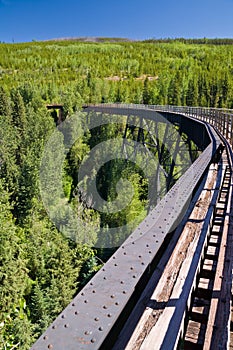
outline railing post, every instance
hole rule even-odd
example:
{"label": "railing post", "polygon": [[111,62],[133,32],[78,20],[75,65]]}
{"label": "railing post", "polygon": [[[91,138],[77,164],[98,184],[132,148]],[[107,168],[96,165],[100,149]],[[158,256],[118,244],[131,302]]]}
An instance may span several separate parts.
{"label": "railing post", "polygon": [[221,119],[221,131],[222,135],[224,135],[225,137],[224,132],[224,117],[222,113],[220,111]]}
{"label": "railing post", "polygon": [[233,114],[230,114],[230,143],[232,147],[233,145],[233,129],[232,131],[233,127]]}
{"label": "railing post", "polygon": [[227,116],[225,112],[223,112],[224,122],[224,135],[226,138],[227,140],[228,138],[228,129]]}
{"label": "railing post", "polygon": [[217,120],[215,116],[215,112],[213,108],[211,108],[211,118],[210,122],[213,124],[215,124],[216,120]]}
{"label": "railing post", "polygon": [[226,137],[229,142],[230,140],[230,116],[226,110],[225,116],[226,120]]}

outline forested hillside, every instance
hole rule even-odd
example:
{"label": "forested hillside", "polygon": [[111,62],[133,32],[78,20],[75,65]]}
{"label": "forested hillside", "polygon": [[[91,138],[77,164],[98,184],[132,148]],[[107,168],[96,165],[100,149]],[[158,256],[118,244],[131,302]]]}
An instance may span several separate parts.
{"label": "forested hillside", "polygon": [[[115,186],[121,174],[133,184],[135,194],[130,205],[120,212],[113,215],[100,213],[83,204],[80,194],[75,193],[79,166],[90,150],[98,143],[117,135],[121,138],[126,124],[98,128],[88,133],[84,118],[81,116],[79,127],[79,138],[66,157],[63,170],[63,187],[69,202],[88,227],[92,238],[92,243],[83,244],[62,234],[49,218],[42,202],[39,185],[40,167],[44,147],[56,128],[54,113],[46,109],[46,105],[56,103],[64,105],[64,115],[67,119],[75,112],[79,111],[83,104],[105,102],[118,102],[156,104],[166,104],[233,108],[233,45],[216,45],[212,42],[196,43],[174,41],[162,42],[103,42],[91,43],[71,41],[56,41],[15,44],[0,44],[0,349],[29,349],[30,346],[69,302],[77,292],[99,268],[106,257],[106,251],[93,249],[94,242],[101,239],[98,235],[98,229],[124,225],[136,219],[130,230],[145,217],[148,204],[146,194],[148,184],[140,169],[129,162],[108,162],[100,171],[97,184],[99,192],[107,200],[114,200],[116,196]],[[117,246],[122,238],[120,230],[111,246]],[[87,181],[92,181],[92,174]]]}
{"label": "forested hillside", "polygon": [[233,50],[233,45],[192,44],[173,41],[166,43],[121,42],[113,43],[90,43],[70,41],[22,44],[0,44],[0,69],[1,85],[8,89],[18,87],[25,101],[31,98],[43,99],[48,102],[58,101],[64,103],[69,110],[82,103],[107,101],[161,104],[194,105],[231,108],[233,104],[232,95],[233,84],[232,80],[233,68],[232,56]]}

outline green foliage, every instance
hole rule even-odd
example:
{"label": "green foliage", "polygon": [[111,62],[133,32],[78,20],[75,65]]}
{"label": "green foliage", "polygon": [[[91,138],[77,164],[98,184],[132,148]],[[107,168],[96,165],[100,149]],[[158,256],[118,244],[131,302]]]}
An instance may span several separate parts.
{"label": "green foliage", "polygon": [[89,259],[86,260],[80,272],[81,280],[80,287],[83,287],[91,278],[101,267],[101,266],[99,263],[99,262],[94,254],[94,252],[92,252],[92,253],[89,258]]}
{"label": "green foliage", "polygon": [[28,292],[28,288],[30,281],[26,264],[26,257],[24,251],[24,244],[20,234],[14,222],[11,212],[11,208],[9,202],[9,195],[4,188],[4,183],[0,181],[0,221],[1,225],[0,236],[0,311],[0,346],[5,349],[9,349],[15,344],[19,344],[22,349],[26,349],[29,344],[32,331],[32,326],[27,317],[27,311],[25,301],[24,299]]}
{"label": "green foliage", "polygon": [[[14,44],[0,44],[1,84],[9,90],[16,87],[20,89],[20,93],[27,104],[39,95],[48,103],[59,102],[64,104],[65,115],[73,113],[82,103],[109,102],[141,102],[157,104],[171,103],[176,104],[191,105],[212,106],[232,108],[233,102],[232,94],[233,84],[233,64],[232,60],[233,48],[231,39],[182,39],[152,40],[144,42],[121,42],[113,43],[106,41],[101,41],[97,43],[87,43],[72,41]],[[2,107],[4,116],[9,113],[8,93],[2,89],[0,93],[0,115]],[[208,90],[209,86],[212,91]]]}
{"label": "green foliage", "polygon": [[5,180],[9,191],[11,193],[17,190],[18,185],[17,184],[17,179],[19,174],[19,170],[17,166],[17,158],[18,142],[19,136],[17,130],[13,126],[11,120],[3,116],[0,116],[0,138],[1,142],[0,153],[0,178]]}
{"label": "green foliage", "polygon": [[[52,136],[56,127],[51,113],[46,109],[46,104],[63,104],[64,117],[71,121],[71,115],[80,110],[83,104],[101,102],[121,102],[155,104],[181,104],[233,108],[233,51],[232,40],[205,39],[191,41],[186,39],[140,42],[126,42],[118,39],[114,42],[103,38],[96,43],[87,43],[76,41],[48,42],[37,42],[17,44],[0,44],[0,229],[0,348],[8,350],[14,348],[29,349],[33,342],[46,328],[101,266],[101,260],[92,248],[97,243],[101,248],[108,241],[110,247],[117,247],[145,216],[149,206],[156,204],[156,198],[152,204],[147,199],[148,181],[139,167],[125,161],[110,161],[99,169],[102,149],[97,152],[92,171],[80,184],[78,177],[79,167],[96,145],[107,140],[118,138],[118,144],[122,145],[122,138],[126,125],[126,120],[119,124],[103,125],[88,132],[89,121],[81,117],[73,127],[67,130],[72,147],[66,157],[62,132],[57,139]],[[97,179],[98,191],[112,208],[114,201],[127,202],[127,206],[118,212],[99,213],[91,208],[91,198],[83,202],[81,197],[86,195],[86,186]],[[76,215],[77,219],[63,236],[48,218],[45,204],[51,205],[59,222],[72,219],[64,207],[64,200],[69,203]],[[42,201],[39,182],[46,168],[51,170],[45,177],[44,188],[46,194]],[[131,199],[126,181],[118,194],[117,187],[122,178],[130,182],[134,191]],[[114,249],[100,249],[97,254],[107,259]],[[127,137],[137,142],[137,130],[128,128]],[[56,200],[59,191],[53,180],[62,182],[64,195]],[[127,229],[120,229],[114,237],[109,234],[109,228],[125,225]],[[49,139],[49,146],[46,164],[42,163],[42,156]],[[169,161],[175,142],[163,153]],[[177,166],[171,184],[177,179],[182,169]],[[55,166],[58,159],[63,163],[59,172]],[[161,176],[161,187],[166,188],[166,178]],[[163,167],[168,174],[171,168],[169,164]],[[185,159],[177,158],[178,163],[187,163]],[[166,130],[161,126],[159,132],[162,136]],[[153,142],[147,134],[147,144]],[[156,191],[159,198],[164,192]]]}

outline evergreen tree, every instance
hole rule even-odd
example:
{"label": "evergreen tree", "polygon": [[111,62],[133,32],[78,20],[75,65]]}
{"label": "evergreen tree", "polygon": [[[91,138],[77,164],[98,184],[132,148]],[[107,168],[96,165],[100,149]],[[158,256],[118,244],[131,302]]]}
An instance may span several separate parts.
{"label": "evergreen tree", "polygon": [[10,117],[11,115],[11,102],[10,98],[7,94],[5,90],[4,90],[2,86],[0,86],[0,116],[5,116]]}
{"label": "evergreen tree", "polygon": [[143,94],[143,104],[150,104],[151,102],[151,95],[149,85],[149,80],[147,76],[145,80],[144,79]]}
{"label": "evergreen tree", "polygon": [[199,105],[198,98],[199,97],[198,84],[197,79],[193,78],[189,80],[188,84],[188,88],[186,98],[186,104],[189,106],[197,106]]}
{"label": "evergreen tree", "polygon": [[0,138],[1,142],[0,153],[0,179],[4,179],[10,193],[14,198],[18,186],[17,181],[18,183],[19,170],[17,166],[17,160],[16,156],[18,148],[19,140],[19,136],[17,131],[13,126],[10,119],[9,119],[4,116],[0,116]]}
{"label": "evergreen tree", "polygon": [[25,136],[24,135],[24,131],[26,127],[26,113],[23,99],[19,91],[20,90],[17,90],[12,92],[12,103],[13,101],[12,116],[14,125],[19,129],[21,137]]}
{"label": "evergreen tree", "polygon": [[181,84],[182,82],[181,77],[179,71],[178,71],[172,79],[171,79],[168,91],[168,104],[180,106],[181,104],[181,93],[182,89]]}
{"label": "evergreen tree", "polygon": [[[21,308],[22,302],[24,305],[30,282],[27,272],[26,263],[26,257],[24,251],[24,244],[20,233],[15,225],[11,212],[11,207],[9,203],[9,195],[5,189],[1,180],[0,181],[0,264],[0,322],[1,326],[0,335],[0,343],[3,348],[5,344],[20,345],[22,349],[26,349],[25,347],[28,342],[28,338],[30,339],[32,328],[27,319],[27,314],[25,309]],[[26,326],[24,330],[22,328]]]}

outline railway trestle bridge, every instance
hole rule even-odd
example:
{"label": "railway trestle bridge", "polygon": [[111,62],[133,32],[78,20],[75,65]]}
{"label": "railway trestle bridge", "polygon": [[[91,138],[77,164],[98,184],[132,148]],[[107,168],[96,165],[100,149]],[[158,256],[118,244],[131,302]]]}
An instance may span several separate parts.
{"label": "railway trestle bridge", "polygon": [[[123,104],[100,104],[84,106],[84,112],[127,116],[127,127],[132,133],[132,119],[137,116],[141,123],[137,129],[136,140],[148,147],[155,147],[159,158],[164,160],[164,142],[159,142],[158,135],[154,134],[150,127],[150,121],[165,119],[177,128],[178,135],[186,134],[190,137],[186,141],[179,136],[176,140],[168,126],[164,128],[164,140],[172,139],[174,145],[173,160],[166,169],[167,192],[126,240],[51,325],[32,347],[33,350],[52,349],[56,350],[91,349],[112,350],[203,349],[224,349],[233,348],[232,335],[232,279],[233,257],[233,207],[232,180],[233,110],[209,108]],[[178,180],[172,185],[177,153],[184,143],[192,162]],[[142,129],[150,134],[153,145],[146,144]],[[194,156],[190,142],[190,138],[197,145],[198,157]]]}

